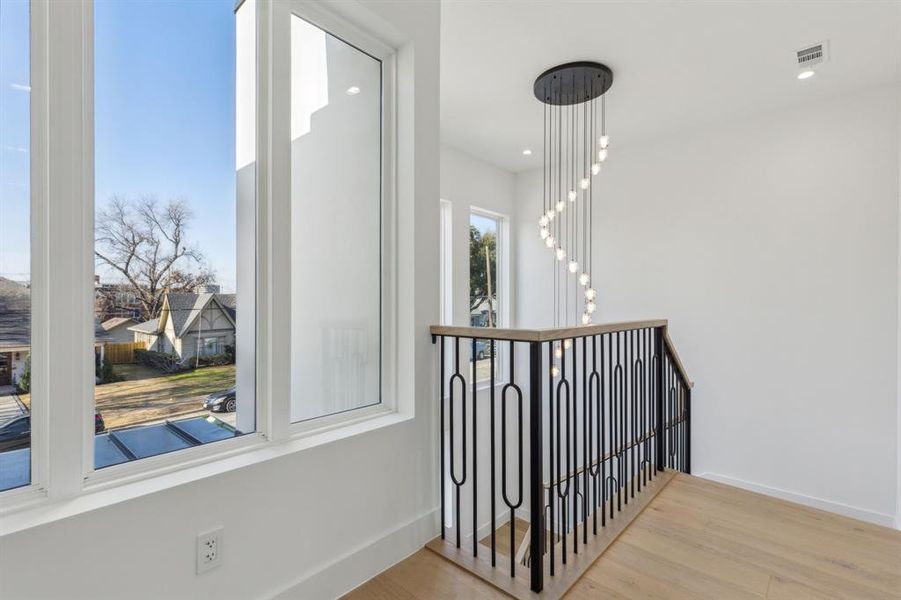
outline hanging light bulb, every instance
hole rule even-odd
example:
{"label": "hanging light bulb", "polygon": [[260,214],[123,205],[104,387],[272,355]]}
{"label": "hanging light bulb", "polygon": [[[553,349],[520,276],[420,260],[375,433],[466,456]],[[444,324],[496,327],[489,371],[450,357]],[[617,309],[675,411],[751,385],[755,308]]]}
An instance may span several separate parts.
{"label": "hanging light bulb", "polygon": [[556,210],[557,212],[561,212],[565,209],[565,205],[564,201],[561,200],[556,203]]}
{"label": "hanging light bulb", "polygon": [[591,173],[594,175],[598,175],[602,166],[598,163],[593,163],[591,166]]}
{"label": "hanging light bulb", "polygon": [[560,373],[560,372],[559,368],[555,365],[554,364],[551,368],[551,376],[554,377],[558,377]]}
{"label": "hanging light bulb", "polygon": [[599,145],[601,149],[604,149],[608,148],[609,144],[609,136],[607,135],[602,135],[599,139]]}
{"label": "hanging light bulb", "polygon": [[573,260],[571,260],[568,265],[569,272],[574,273],[578,271],[579,266],[577,262]]}
{"label": "hanging light bulb", "polygon": [[590,280],[590,276],[586,273],[584,272],[580,274],[579,279],[579,283],[583,286],[587,286]]}
{"label": "hanging light bulb", "polygon": [[556,346],[554,350],[554,356],[557,358],[561,358],[563,355],[563,348],[560,346]]}
{"label": "hanging light bulb", "polygon": [[580,186],[582,190],[587,190],[590,184],[590,179],[588,178],[582,178],[580,182]]}
{"label": "hanging light bulb", "polygon": [[577,192],[574,190],[570,190],[567,195],[568,198],[570,202],[574,202],[577,198]]}
{"label": "hanging light bulb", "polygon": [[542,215],[538,222],[540,227],[546,227],[549,223],[550,218],[546,215]]}
{"label": "hanging light bulb", "polygon": [[553,220],[556,214],[554,210],[552,208],[547,211],[545,216],[547,217],[549,221]]}
{"label": "hanging light bulb", "polygon": [[586,313],[590,314],[594,313],[596,309],[596,304],[592,301],[590,301],[586,303],[585,308]]}
{"label": "hanging light bulb", "polygon": [[541,239],[545,239],[548,238],[549,234],[549,230],[547,228],[543,227],[542,227],[539,232]]}
{"label": "hanging light bulb", "polygon": [[598,158],[599,162],[604,162],[606,159],[608,155],[608,150],[604,148],[602,148],[602,149],[598,151]]}
{"label": "hanging light bulb", "polygon": [[585,325],[589,324],[591,320],[591,316],[587,313],[583,313],[581,317],[581,321],[583,325]]}
{"label": "hanging light bulb", "polygon": [[566,253],[564,249],[560,247],[559,246],[556,250],[556,257],[558,261],[562,261],[565,257]]}
{"label": "hanging light bulb", "polygon": [[593,301],[597,298],[597,294],[596,290],[592,288],[589,288],[585,290],[585,297],[587,301]]}
{"label": "hanging light bulb", "polygon": [[545,239],[545,243],[548,248],[550,248],[554,247],[556,241],[553,236],[549,236]]}
{"label": "hanging light bulb", "polygon": [[570,349],[572,345],[572,341],[569,339],[565,339],[563,343],[563,346],[565,350],[566,350]]}

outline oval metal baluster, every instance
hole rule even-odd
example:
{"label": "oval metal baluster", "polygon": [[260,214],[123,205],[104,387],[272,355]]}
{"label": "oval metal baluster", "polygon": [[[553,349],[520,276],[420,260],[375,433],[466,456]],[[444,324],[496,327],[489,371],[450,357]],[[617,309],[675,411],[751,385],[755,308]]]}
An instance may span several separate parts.
{"label": "oval metal baluster", "polygon": [[[516,553],[515,538],[515,510],[521,506],[523,501],[523,395],[521,389],[515,384],[514,365],[514,342],[510,341],[509,369],[510,381],[502,387],[501,400],[502,407],[501,442],[503,457],[501,465],[501,483],[503,500],[509,509],[510,519],[510,545],[511,577],[515,575],[515,557]],[[515,502],[508,497],[507,488],[507,392],[510,388],[516,392],[517,402],[518,434],[517,452],[518,452],[517,498]]]}
{"label": "oval metal baluster", "polygon": [[[466,382],[459,370],[460,352],[459,337],[455,337],[455,373],[450,377],[449,403],[450,473],[452,482],[455,486],[455,517],[454,526],[456,530],[456,547],[459,548],[461,543],[460,502],[460,492],[467,479],[467,465],[466,440],[467,436],[466,409]],[[462,475],[458,477],[455,465],[454,408],[455,403],[454,384],[456,380],[460,380],[462,416],[461,422],[462,426],[462,444],[461,448],[462,460]]]}
{"label": "oval metal baluster", "polygon": [[[557,487],[557,496],[561,508],[560,512],[561,558],[563,564],[567,563],[566,540],[566,534],[568,530],[568,512],[567,499],[569,498],[571,465],[571,456],[569,450],[571,440],[570,431],[570,385],[566,376],[567,372],[566,352],[561,352],[561,359],[560,380],[557,385],[556,392],[557,415],[556,426],[556,458],[557,462],[556,469],[558,478]],[[565,388],[565,397],[566,419],[562,420],[561,393]],[[566,443],[562,445],[561,420],[565,423],[566,435]],[[561,468],[561,451],[565,453],[566,463],[565,476]],[[562,486],[565,481],[565,488]]]}

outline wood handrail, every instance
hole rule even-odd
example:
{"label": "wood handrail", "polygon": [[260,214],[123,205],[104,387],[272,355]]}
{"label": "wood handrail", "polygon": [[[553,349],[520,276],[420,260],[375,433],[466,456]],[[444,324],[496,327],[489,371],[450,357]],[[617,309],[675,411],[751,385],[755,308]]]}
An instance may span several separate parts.
{"label": "wood handrail", "polygon": [[695,383],[690,379],[673,342],[668,333],[668,327],[664,327],[664,340],[672,361],[681,375],[685,384],[689,388],[693,388]]}
{"label": "wood handrail", "polygon": [[490,340],[536,342],[554,341],[601,334],[647,328],[667,327],[667,320],[645,320],[637,321],[575,326],[562,328],[520,329],[476,327],[463,327],[434,325],[430,326],[430,334],[439,335]]}
{"label": "wood handrail", "polygon": [[668,321],[664,319],[653,320],[619,322],[558,328],[520,329],[507,328],[465,327],[434,325],[430,326],[430,334],[434,336],[442,335],[447,336],[502,341],[539,342],[562,340],[639,329],[664,327],[664,340],[673,362],[689,389],[695,386],[689,376],[668,333]]}

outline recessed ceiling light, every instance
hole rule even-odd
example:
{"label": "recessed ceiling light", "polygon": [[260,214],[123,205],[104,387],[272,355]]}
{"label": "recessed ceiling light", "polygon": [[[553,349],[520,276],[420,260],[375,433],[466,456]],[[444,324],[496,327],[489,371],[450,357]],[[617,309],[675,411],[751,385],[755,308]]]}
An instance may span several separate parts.
{"label": "recessed ceiling light", "polygon": [[526,156],[530,156],[532,153],[531,149],[524,149],[522,152],[522,154]]}
{"label": "recessed ceiling light", "polygon": [[816,74],[813,70],[803,70],[805,71],[801,71],[797,76],[797,79],[802,80],[808,79]]}
{"label": "recessed ceiling light", "polygon": [[359,87],[355,86],[351,86],[346,90],[346,94],[349,95],[355,95],[359,93],[361,91]]}

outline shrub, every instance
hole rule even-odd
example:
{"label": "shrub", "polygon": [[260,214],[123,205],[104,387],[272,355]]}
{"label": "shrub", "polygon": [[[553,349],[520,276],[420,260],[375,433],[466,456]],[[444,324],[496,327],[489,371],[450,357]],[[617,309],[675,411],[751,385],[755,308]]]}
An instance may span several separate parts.
{"label": "shrub", "polygon": [[15,383],[19,393],[30,393],[30,378],[31,374],[30,353],[26,358],[22,374]]}
{"label": "shrub", "polygon": [[234,363],[234,356],[227,353],[197,357],[197,366],[218,366],[230,364]]}
{"label": "shrub", "polygon": [[110,364],[108,360],[104,359],[101,363],[96,366],[95,371],[95,375],[99,384],[103,384],[121,381],[122,377],[115,373],[112,364]]}
{"label": "shrub", "polygon": [[134,352],[136,362],[143,365],[168,373],[173,373],[185,370],[190,369],[190,365],[182,364],[178,356],[174,354],[153,351],[140,349],[136,349]]}

